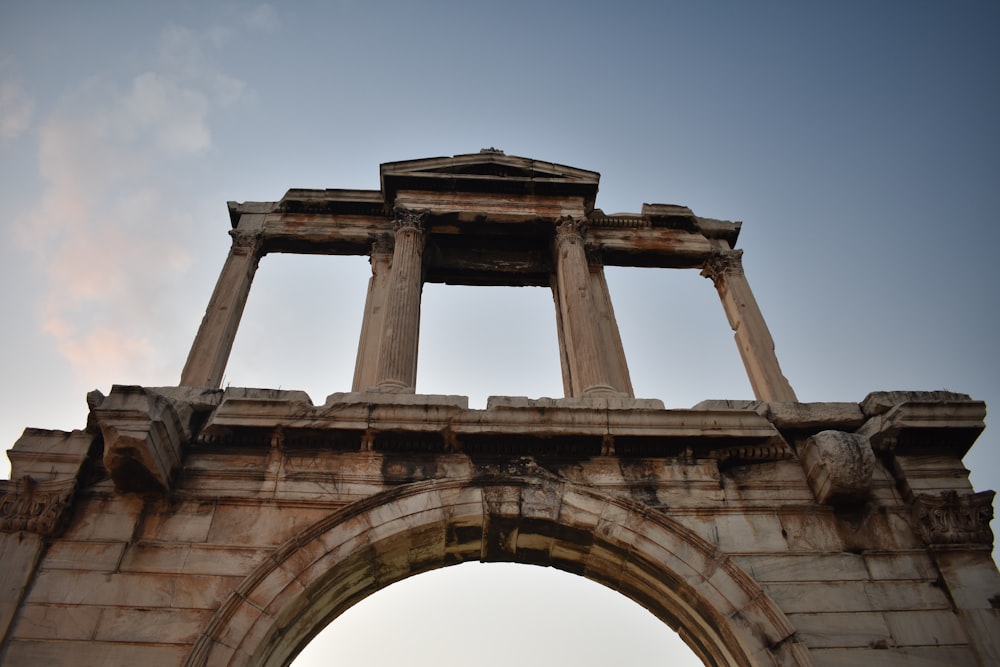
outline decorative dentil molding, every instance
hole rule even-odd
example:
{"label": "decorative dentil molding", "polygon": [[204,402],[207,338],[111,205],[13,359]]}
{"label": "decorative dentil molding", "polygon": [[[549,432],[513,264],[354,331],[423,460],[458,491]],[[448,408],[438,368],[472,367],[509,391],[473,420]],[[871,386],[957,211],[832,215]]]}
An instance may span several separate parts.
{"label": "decorative dentil molding", "polygon": [[76,478],[40,482],[26,474],[15,481],[0,480],[0,532],[15,532],[24,531],[36,533],[48,537],[59,536],[69,518],[72,499],[77,487]]}
{"label": "decorative dentil molding", "polygon": [[994,491],[987,491],[971,494],[959,494],[955,491],[944,491],[939,494],[915,494],[911,508],[913,520],[918,534],[929,545],[982,544],[989,546],[993,544],[993,535],[989,525],[993,515],[993,505]]}

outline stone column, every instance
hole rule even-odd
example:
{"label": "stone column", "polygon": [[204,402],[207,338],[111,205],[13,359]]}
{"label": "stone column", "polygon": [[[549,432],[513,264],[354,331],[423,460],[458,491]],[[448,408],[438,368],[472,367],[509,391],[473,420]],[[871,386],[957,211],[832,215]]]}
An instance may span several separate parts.
{"label": "stone column", "polygon": [[232,245],[201,323],[182,373],[180,385],[219,388],[246,302],[254,275],[262,254],[262,237],[264,214],[243,214],[237,228],[231,231]]}
{"label": "stone column", "polygon": [[700,274],[713,280],[730,324],[735,333],[735,339],[746,369],[756,399],[764,401],[796,402],[796,396],[789,383],[782,373],[774,349],[774,343],[744,274],[741,258],[743,250],[732,250],[727,247],[707,260]]}
{"label": "stone column", "polygon": [[601,347],[609,373],[612,386],[618,391],[634,397],[626,358],[613,308],[601,258],[595,254],[588,253],[588,263],[591,293],[601,335]]}
{"label": "stone column", "polygon": [[393,248],[393,237],[389,234],[380,234],[373,243],[370,255],[370,261],[372,273],[369,283],[361,331],[352,391],[361,392],[376,384],[375,375],[379,354],[379,345],[386,308],[386,301],[389,290],[391,263]]}
{"label": "stone column", "polygon": [[602,345],[602,334],[591,293],[591,280],[580,222],[567,218],[560,221],[556,229],[555,248],[555,283],[554,288],[558,313],[557,318],[563,350],[564,372],[569,397],[616,395],[620,393],[613,385]]}
{"label": "stone column", "polygon": [[424,242],[422,220],[425,214],[396,210],[394,245],[386,304],[382,323],[374,382],[377,391],[409,393],[415,392],[422,282],[422,257]]}

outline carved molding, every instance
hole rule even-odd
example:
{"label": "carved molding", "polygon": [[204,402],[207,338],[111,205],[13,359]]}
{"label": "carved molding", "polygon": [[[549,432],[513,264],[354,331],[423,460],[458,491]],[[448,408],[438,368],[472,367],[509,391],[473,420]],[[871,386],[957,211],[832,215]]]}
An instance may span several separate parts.
{"label": "carved molding", "polygon": [[791,459],[793,454],[790,448],[785,443],[775,443],[771,444],[731,447],[719,450],[715,455],[720,466],[728,464],[766,462],[778,461]]}
{"label": "carved molding", "polygon": [[929,494],[915,494],[912,506],[912,515],[918,535],[929,545],[981,544],[989,546],[993,545],[993,535],[989,525],[993,515],[993,505],[994,491],[960,495],[954,491],[943,491],[939,495]]}
{"label": "carved molding", "polygon": [[15,481],[0,481],[0,531],[5,532],[27,531],[50,537],[58,536],[65,527],[70,514],[68,510],[77,487],[77,480],[73,478],[61,480],[38,482],[26,474]]}
{"label": "carved molding", "polygon": [[742,259],[743,249],[715,253],[706,260],[704,264],[700,275],[704,277],[709,278],[717,285],[724,278],[728,276],[739,275],[743,275]]}

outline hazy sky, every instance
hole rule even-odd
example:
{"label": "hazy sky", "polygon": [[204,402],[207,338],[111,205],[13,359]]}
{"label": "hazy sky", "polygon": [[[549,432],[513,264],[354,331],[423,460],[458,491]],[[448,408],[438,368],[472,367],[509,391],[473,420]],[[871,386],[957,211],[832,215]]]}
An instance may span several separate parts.
{"label": "hazy sky", "polygon": [[[639,211],[643,202],[683,203],[702,216],[743,220],[744,267],[775,340],[784,372],[803,401],[861,401],[870,390],[948,388],[1000,406],[1000,298],[996,251],[1000,235],[1000,6],[996,2],[682,3],[342,1],[261,5],[232,2],[0,3],[0,195],[5,205],[0,261],[3,328],[0,439],[9,448],[25,426],[71,429],[85,425],[87,390],[120,384],[175,385],[229,244],[226,200],[278,200],[289,187],[377,189],[381,162],[476,152],[482,147],[602,172],[598,206],[607,212]],[[306,389],[315,402],[350,387],[368,267],[364,258],[267,256],[261,264],[225,381],[229,385]],[[430,285],[425,287],[418,391],[467,394],[476,408],[491,394],[561,395],[551,295],[543,289],[471,289]],[[705,398],[749,398],[751,393],[714,288],[696,272],[609,269],[608,276],[637,395],[685,408]],[[1000,442],[993,421],[966,459],[977,491],[1000,487]],[[418,596],[432,620],[445,595]],[[481,566],[493,582],[507,575]],[[462,591],[434,581],[435,591]]]}

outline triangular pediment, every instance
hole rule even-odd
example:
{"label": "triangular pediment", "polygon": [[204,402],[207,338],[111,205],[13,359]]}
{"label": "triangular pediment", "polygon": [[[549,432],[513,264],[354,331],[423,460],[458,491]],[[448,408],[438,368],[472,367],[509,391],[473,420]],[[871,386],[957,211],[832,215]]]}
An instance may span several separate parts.
{"label": "triangular pediment", "polygon": [[584,196],[591,201],[597,190],[600,174],[596,172],[524,157],[507,155],[499,151],[487,149],[479,153],[385,163],[380,166],[381,186],[387,201],[391,201],[399,190],[415,190],[487,192],[504,192],[508,194],[563,191]]}

